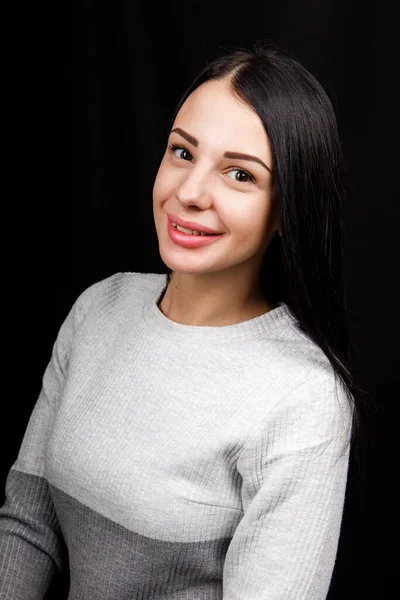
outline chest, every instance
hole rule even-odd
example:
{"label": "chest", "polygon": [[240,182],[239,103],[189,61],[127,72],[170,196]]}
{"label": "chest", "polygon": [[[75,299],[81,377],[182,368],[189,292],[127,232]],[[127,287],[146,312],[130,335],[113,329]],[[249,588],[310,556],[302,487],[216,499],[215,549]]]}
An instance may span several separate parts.
{"label": "chest", "polygon": [[242,516],[241,481],[236,465],[244,434],[250,424],[242,416],[244,391],[238,385],[236,394],[226,387],[223,379],[214,380],[201,369],[171,369],[171,362],[163,363],[142,351],[140,354],[121,349],[104,353],[97,361],[85,362],[84,376],[79,359],[72,366],[48,446],[46,472],[50,483],[96,511],[131,530],[153,537],[194,541],[207,528],[211,536],[231,536]]}

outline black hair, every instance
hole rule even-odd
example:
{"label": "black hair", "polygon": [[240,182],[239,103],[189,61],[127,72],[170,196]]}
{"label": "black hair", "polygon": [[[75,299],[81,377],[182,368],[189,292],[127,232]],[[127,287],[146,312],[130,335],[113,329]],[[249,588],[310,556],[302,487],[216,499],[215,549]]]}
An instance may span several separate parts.
{"label": "black hair", "polygon": [[345,165],[333,106],[323,87],[299,61],[287,52],[257,43],[250,49],[239,48],[216,58],[203,69],[180,99],[173,116],[172,123],[185,100],[198,87],[209,80],[226,79],[232,93],[254,109],[264,125],[272,149],[274,194],[277,201],[281,236],[277,232],[266,250],[260,272],[260,286],[265,296],[273,306],[285,301],[298,321],[300,328],[319,346],[331,363],[334,373],[342,382],[353,412],[351,444],[356,460],[364,475],[368,423],[371,413],[372,399],[362,384],[350,356],[350,321],[345,292],[343,266],[343,245],[344,231],[342,211],[345,194]]}

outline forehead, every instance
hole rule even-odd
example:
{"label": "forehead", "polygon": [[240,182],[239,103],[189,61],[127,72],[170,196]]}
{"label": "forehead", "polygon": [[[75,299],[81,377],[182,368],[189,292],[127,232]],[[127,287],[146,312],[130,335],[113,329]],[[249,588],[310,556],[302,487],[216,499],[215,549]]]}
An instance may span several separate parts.
{"label": "forehead", "polygon": [[180,127],[198,139],[201,145],[211,145],[226,150],[238,150],[238,143],[241,150],[245,152],[244,145],[249,151],[268,152],[268,138],[261,120],[253,108],[240,99],[230,90],[226,81],[219,80],[206,82],[198,87],[186,100],[177,114],[172,128]]}

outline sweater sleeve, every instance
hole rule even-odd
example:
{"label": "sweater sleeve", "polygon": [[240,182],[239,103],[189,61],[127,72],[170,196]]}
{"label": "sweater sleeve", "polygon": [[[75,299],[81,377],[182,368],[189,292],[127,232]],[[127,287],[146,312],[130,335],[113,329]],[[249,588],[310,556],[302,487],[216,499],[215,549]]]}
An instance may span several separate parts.
{"label": "sweater sleeve", "polygon": [[73,305],[61,327],[53,347],[51,358],[44,373],[41,391],[31,414],[18,455],[7,476],[5,491],[5,501],[0,510],[0,600],[42,600],[56,571],[63,567],[62,536],[45,475],[44,464],[47,443],[68,372],[68,362],[76,331],[91,303],[99,284],[95,284],[82,293]]}
{"label": "sweater sleeve", "polygon": [[226,554],[223,573],[223,600],[324,600],[328,592],[337,552],[346,489],[353,410],[345,394],[343,385],[339,380],[336,394],[333,378],[318,375],[317,379],[304,382],[275,407],[257,429],[239,457],[238,469],[242,478],[242,498],[244,514],[234,534]]}

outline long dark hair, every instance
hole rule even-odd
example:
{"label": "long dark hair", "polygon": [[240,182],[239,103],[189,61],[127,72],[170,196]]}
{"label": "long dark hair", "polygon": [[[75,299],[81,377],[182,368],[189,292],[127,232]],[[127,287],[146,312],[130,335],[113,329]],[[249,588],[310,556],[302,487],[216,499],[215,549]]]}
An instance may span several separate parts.
{"label": "long dark hair", "polygon": [[206,81],[227,78],[232,92],[254,109],[262,121],[270,141],[273,160],[274,188],[279,212],[281,235],[276,234],[266,251],[260,272],[260,286],[267,299],[274,305],[281,301],[287,304],[297,319],[301,328],[323,351],[343,384],[353,411],[351,446],[364,477],[368,421],[371,413],[372,399],[356,374],[356,368],[350,357],[350,321],[346,301],[343,270],[343,232],[342,209],[345,196],[345,165],[334,110],[326,92],[316,79],[290,53],[257,43],[250,50],[240,48],[216,58],[203,69],[183,95],[176,108],[171,125],[184,101],[196,88]]}

